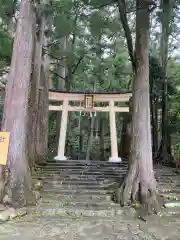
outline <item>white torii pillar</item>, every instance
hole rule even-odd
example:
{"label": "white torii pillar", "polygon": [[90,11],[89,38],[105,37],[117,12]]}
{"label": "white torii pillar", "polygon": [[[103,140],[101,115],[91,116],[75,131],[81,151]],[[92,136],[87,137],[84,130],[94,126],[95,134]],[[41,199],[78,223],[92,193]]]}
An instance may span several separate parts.
{"label": "white torii pillar", "polygon": [[111,157],[109,158],[109,162],[121,162],[121,158],[119,157],[118,156],[117,138],[116,123],[114,107],[114,100],[110,100],[109,103],[109,113],[110,129],[111,146]]}
{"label": "white torii pillar", "polygon": [[66,160],[67,160],[66,156],[64,154],[65,150],[66,134],[67,129],[68,115],[68,106],[69,102],[68,99],[64,99],[63,104],[63,106],[61,118],[60,133],[59,138],[58,151],[58,155],[53,159],[61,161]]}

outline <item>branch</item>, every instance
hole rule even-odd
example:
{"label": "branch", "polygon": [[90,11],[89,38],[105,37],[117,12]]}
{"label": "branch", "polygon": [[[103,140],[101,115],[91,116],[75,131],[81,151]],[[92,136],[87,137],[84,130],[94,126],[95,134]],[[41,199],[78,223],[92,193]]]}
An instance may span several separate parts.
{"label": "branch", "polygon": [[130,29],[127,18],[126,11],[126,5],[125,0],[118,0],[118,5],[121,21],[125,34],[126,39],[127,43],[128,51],[132,65],[133,69],[135,69],[135,62],[134,55],[133,44],[132,37]]}
{"label": "branch", "polygon": [[54,70],[49,70],[50,72],[64,80],[65,80],[67,79],[63,77],[56,72],[52,71]]}
{"label": "branch", "polygon": [[104,7],[109,6],[116,3],[116,0],[112,0],[108,1],[108,2],[98,6],[99,10],[100,9]]}
{"label": "branch", "polygon": [[57,39],[47,45],[43,47],[48,48],[53,45],[58,44],[61,40],[62,39]]}
{"label": "branch", "polygon": [[48,49],[47,51],[44,47],[43,49],[43,53],[47,54],[47,55],[56,60],[62,61],[60,60],[66,59],[66,57],[59,57],[55,56],[52,54],[48,52]]}
{"label": "branch", "polygon": [[72,73],[73,75],[82,61],[84,57],[84,56],[85,55],[81,56],[74,67],[72,71]]}

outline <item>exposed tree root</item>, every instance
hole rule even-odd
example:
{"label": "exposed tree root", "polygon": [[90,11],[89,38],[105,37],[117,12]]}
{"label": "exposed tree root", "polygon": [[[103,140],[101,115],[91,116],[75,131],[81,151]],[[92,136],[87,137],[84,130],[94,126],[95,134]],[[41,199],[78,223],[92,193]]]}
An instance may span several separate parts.
{"label": "exposed tree root", "polygon": [[142,180],[140,179],[139,175],[139,171],[138,167],[133,166],[135,167],[130,168],[123,182],[115,189],[114,196],[114,200],[121,205],[121,206],[135,204],[133,203],[139,202],[140,204],[139,208],[137,209],[138,215],[142,218],[143,218],[148,215],[153,213],[157,214],[160,210],[162,205],[163,205],[163,202],[160,196],[156,187],[156,182],[153,175],[152,174],[152,179]]}
{"label": "exposed tree root", "polygon": [[4,181],[2,180],[0,180],[0,202],[1,204],[4,196]]}
{"label": "exposed tree root", "polygon": [[2,166],[0,166],[0,203],[4,202],[3,201],[3,199],[5,195],[5,190],[7,183],[8,173],[8,169],[6,167]]}

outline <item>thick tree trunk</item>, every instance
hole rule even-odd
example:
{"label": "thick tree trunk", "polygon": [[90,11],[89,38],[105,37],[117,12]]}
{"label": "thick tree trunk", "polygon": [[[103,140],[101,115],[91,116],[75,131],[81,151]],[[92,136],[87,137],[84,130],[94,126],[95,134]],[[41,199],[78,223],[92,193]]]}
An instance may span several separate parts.
{"label": "thick tree trunk", "polygon": [[116,191],[116,198],[122,205],[127,204],[130,200],[134,202],[137,198],[140,202],[146,209],[149,213],[155,210],[156,212],[158,205],[158,194],[156,186],[156,181],[154,176],[153,167],[152,155],[151,134],[149,92],[149,49],[148,45],[149,27],[149,12],[148,5],[146,1],[136,0],[137,5],[136,16],[136,56],[135,54],[136,66],[134,76],[133,86],[132,111],[132,136],[130,156],[130,161],[129,170],[122,185]]}
{"label": "thick tree trunk", "polygon": [[31,167],[36,160],[37,160],[37,156],[36,147],[38,143],[37,142],[37,131],[38,117],[39,105],[38,107],[39,101],[39,90],[41,74],[42,56],[42,52],[44,40],[45,21],[44,17],[40,16],[39,15],[39,20],[38,31],[36,31],[35,42],[34,54],[33,65],[33,71],[31,81],[31,89],[29,99],[29,112],[28,127],[29,131],[28,136],[28,142],[29,152],[28,150],[29,158],[30,162],[29,163]]}
{"label": "thick tree trunk", "polygon": [[33,10],[32,1],[28,0],[22,0],[20,8],[19,16],[14,43],[9,79],[6,91],[3,126],[3,131],[7,131],[10,132],[10,140],[7,167],[9,172],[8,185],[7,183],[8,194],[11,200],[12,205],[17,206],[22,206],[33,200],[33,197],[31,187],[31,177],[28,162],[27,148],[28,118],[28,104],[29,88],[32,70],[33,47],[34,43],[35,23],[35,18]]}
{"label": "thick tree trunk", "polygon": [[162,25],[161,46],[161,63],[163,75],[163,81],[162,102],[162,139],[161,141],[158,159],[159,160],[164,163],[168,163],[171,158],[172,158],[171,154],[168,150],[168,134],[169,134],[168,130],[169,126],[168,105],[168,82],[167,73],[168,53],[168,42],[170,31],[170,27],[169,29],[170,24],[171,14],[171,8],[172,10],[171,1],[169,0],[161,0],[162,14]]}
{"label": "thick tree trunk", "polygon": [[[49,80],[49,76],[50,60],[48,55],[44,54],[43,56],[42,54],[42,59],[41,72],[39,86],[40,84],[39,90],[38,101],[38,105],[37,126],[37,130],[36,128],[37,136],[37,140],[36,149],[37,155],[40,159],[44,159],[48,152],[48,115],[49,111],[48,106],[48,100]],[[44,28],[50,30],[52,26],[50,22],[45,21],[45,15],[44,18]],[[45,46],[49,44],[50,40],[51,39],[44,35],[43,39],[43,43]],[[46,3],[49,2],[45,0],[44,2]]]}
{"label": "thick tree trunk", "polygon": [[49,113],[48,106],[48,89],[49,91],[48,84],[48,78],[47,69],[44,68],[44,66],[42,66],[41,73],[41,85],[42,89],[39,91],[38,106],[38,110],[37,127],[37,142],[36,149],[38,160],[44,159],[48,152],[48,111]]}

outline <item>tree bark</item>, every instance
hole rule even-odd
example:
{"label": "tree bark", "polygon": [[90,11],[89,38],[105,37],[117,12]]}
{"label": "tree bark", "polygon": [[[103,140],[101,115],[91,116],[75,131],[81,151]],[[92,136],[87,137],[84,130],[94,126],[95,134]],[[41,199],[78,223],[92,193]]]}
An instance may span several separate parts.
{"label": "tree bark", "polygon": [[[74,29],[72,42],[69,38],[66,38],[67,43],[68,47],[67,49],[68,51],[68,55],[66,65],[66,70],[65,85],[66,91],[70,91],[72,82],[73,75],[72,71],[74,62],[74,54],[76,39],[76,27],[77,23],[78,15],[76,15],[74,21]],[[71,147],[69,143],[70,142],[69,137],[70,137],[71,125],[72,114],[73,113],[69,112],[68,119],[69,124],[69,128],[67,129],[66,140],[67,138],[66,145],[66,152],[69,153],[71,152]]]}
{"label": "tree bark", "polygon": [[84,146],[84,132],[83,125],[84,127],[83,121],[84,119],[82,115],[80,115],[79,118],[79,148],[78,152],[79,150],[78,157],[79,160],[82,159]]}
{"label": "tree bark", "polygon": [[156,97],[153,96],[151,100],[151,117],[152,133],[152,140],[153,138],[152,145],[153,153],[153,157],[156,157],[157,156],[158,148],[158,124],[157,120],[158,122],[157,113],[157,104],[156,102],[158,101]]}
{"label": "tree bark", "polygon": [[90,153],[92,146],[93,136],[93,132],[95,120],[95,116],[93,114],[92,117],[90,119],[90,127],[88,137],[87,149],[86,154],[86,159],[87,161],[90,160]]}
{"label": "tree bark", "polygon": [[149,6],[146,1],[136,0],[136,27],[135,64],[135,68],[133,86],[132,109],[132,136],[130,156],[129,160],[130,160],[129,170],[121,186],[115,190],[116,200],[123,205],[127,204],[131,201],[139,200],[141,204],[147,211],[149,214],[153,211],[158,211],[158,192],[156,186],[156,181],[154,176],[153,167],[152,155],[151,134],[149,92],[149,48],[148,44],[149,32]]}
{"label": "tree bark", "polygon": [[168,143],[168,139],[170,138],[168,128],[169,130],[169,126],[168,105],[168,82],[167,73],[168,53],[168,41],[170,32],[171,7],[172,8],[171,4],[171,0],[161,0],[162,16],[162,25],[161,46],[160,45],[161,52],[161,63],[163,76],[163,80],[162,101],[162,137],[158,156],[158,160],[164,163],[167,163],[172,159],[171,152],[168,151],[169,148]]}
{"label": "tree bark", "polygon": [[40,128],[37,126],[38,122],[38,117],[39,105],[38,107],[39,101],[39,89],[41,77],[41,73],[42,69],[41,70],[42,60],[42,52],[44,40],[45,22],[45,20],[43,16],[37,16],[36,19],[37,24],[35,37],[34,42],[35,40],[34,48],[33,71],[31,81],[31,89],[29,97],[29,112],[28,127],[29,131],[28,136],[28,142],[29,152],[28,150],[29,158],[29,163],[32,168],[33,163],[37,160],[37,154],[36,150],[37,146],[37,130]]}
{"label": "tree bark", "polygon": [[101,112],[100,119],[100,160],[103,161],[105,160],[105,156],[104,145],[105,145],[104,140],[105,135],[104,137],[105,134],[104,133],[105,128],[104,119],[102,115],[102,114]]}
{"label": "tree bark", "polygon": [[48,82],[48,69],[45,69],[45,68],[44,64],[41,68],[41,85],[42,89],[39,92],[38,102],[38,106],[37,129],[37,142],[36,149],[38,162],[39,161],[43,159],[44,159],[48,152],[48,115],[49,111],[48,107],[49,103],[48,98],[48,89],[49,91]]}
{"label": "tree bark", "polygon": [[127,113],[129,114],[124,114],[122,128],[121,140],[120,144],[119,155],[120,156],[127,159],[129,157],[130,151],[131,135],[131,125],[132,117],[131,113]]}
{"label": "tree bark", "polygon": [[18,22],[16,32],[13,49],[9,79],[6,89],[5,105],[3,119],[3,131],[7,131],[10,132],[10,138],[7,167],[9,172],[7,187],[9,196],[11,200],[11,204],[19,207],[33,201],[33,197],[31,187],[31,178],[30,169],[28,163],[27,147],[28,119],[28,104],[29,88],[32,70],[33,47],[34,43],[35,23],[35,18],[32,3],[30,0],[22,0],[21,2]]}
{"label": "tree bark", "polygon": [[128,22],[126,12],[126,4],[125,0],[118,0],[118,7],[120,15],[121,21],[124,31],[127,43],[128,51],[130,59],[133,69],[134,71],[135,67],[135,62],[134,55],[133,44],[131,32]]}
{"label": "tree bark", "polygon": [[[57,65],[57,73],[59,74],[60,78],[58,82],[58,89],[62,91],[64,91],[66,90],[65,85],[65,81],[67,69],[66,66],[65,55],[63,55],[63,60],[59,60],[58,64]],[[61,112],[59,112],[61,111],[57,112],[56,125],[56,147],[58,148],[59,139],[60,133],[60,128],[61,116]],[[67,52],[67,44],[68,46],[67,40],[68,42],[67,37],[64,37],[61,42],[63,47],[63,53]]]}
{"label": "tree bark", "polygon": [[[76,40],[77,34],[76,36],[76,31],[78,19],[78,15],[76,11],[75,16],[73,23],[73,31],[72,35],[73,37],[71,41],[70,38],[66,38],[67,43],[68,47],[67,46],[68,54],[68,55],[66,63],[66,72],[65,85],[66,91],[70,91],[73,77],[73,69],[74,59],[74,55]],[[67,139],[66,144],[66,151],[67,153],[71,152],[70,146],[69,141],[70,143],[69,139],[71,128],[71,124],[72,114],[73,113],[69,112],[68,121],[70,126],[69,127],[67,130],[66,139]],[[75,4],[74,7],[76,7]]]}
{"label": "tree bark", "polygon": [[[40,160],[45,158],[44,157],[47,155],[48,151],[48,118],[49,114],[48,101],[49,81],[49,77],[50,61],[49,55],[48,55],[44,53],[42,56],[41,61],[42,62],[41,67],[41,72],[39,86],[40,84],[38,99],[38,105],[37,126],[36,130],[37,134],[37,142],[36,149],[37,155]],[[47,22],[44,15],[43,17],[44,25],[44,29],[49,30],[51,30],[52,26],[51,21]],[[47,46],[48,45],[50,41],[50,37],[49,37],[44,34],[43,37],[43,45]],[[44,4],[48,4],[49,0],[44,0]]]}

